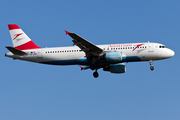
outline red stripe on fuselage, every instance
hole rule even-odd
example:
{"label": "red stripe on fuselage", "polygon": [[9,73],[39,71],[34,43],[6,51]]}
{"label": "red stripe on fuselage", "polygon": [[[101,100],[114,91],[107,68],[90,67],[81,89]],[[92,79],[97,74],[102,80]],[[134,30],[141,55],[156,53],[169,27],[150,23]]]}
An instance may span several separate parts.
{"label": "red stripe on fuselage", "polygon": [[20,29],[18,25],[14,24],[9,24],[8,26],[9,30],[18,29]]}
{"label": "red stripe on fuselage", "polygon": [[39,47],[32,41],[30,41],[26,43],[19,46],[17,46],[14,48],[21,50],[35,49],[39,49],[41,47]]}
{"label": "red stripe on fuselage", "polygon": [[137,48],[145,44],[140,44],[136,46],[132,51],[133,51]]}

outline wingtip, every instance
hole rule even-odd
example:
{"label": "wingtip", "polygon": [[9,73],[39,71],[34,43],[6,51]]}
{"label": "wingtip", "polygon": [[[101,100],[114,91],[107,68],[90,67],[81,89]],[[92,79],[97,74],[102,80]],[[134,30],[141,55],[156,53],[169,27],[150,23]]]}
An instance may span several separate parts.
{"label": "wingtip", "polygon": [[81,70],[83,70],[83,68],[84,67],[80,66]]}
{"label": "wingtip", "polygon": [[65,30],[67,36],[69,33],[71,33]]}

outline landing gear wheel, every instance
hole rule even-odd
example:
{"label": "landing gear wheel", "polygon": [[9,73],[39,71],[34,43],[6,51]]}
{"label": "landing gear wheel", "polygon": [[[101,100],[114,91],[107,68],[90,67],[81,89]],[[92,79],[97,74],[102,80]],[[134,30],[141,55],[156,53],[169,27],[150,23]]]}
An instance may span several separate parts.
{"label": "landing gear wheel", "polygon": [[153,72],[154,68],[152,65],[150,68]]}
{"label": "landing gear wheel", "polygon": [[151,68],[150,66],[150,70],[152,70],[153,72],[154,68],[152,65],[152,60],[149,61]]}
{"label": "landing gear wheel", "polygon": [[97,71],[93,73],[93,75],[96,79],[99,75]]}

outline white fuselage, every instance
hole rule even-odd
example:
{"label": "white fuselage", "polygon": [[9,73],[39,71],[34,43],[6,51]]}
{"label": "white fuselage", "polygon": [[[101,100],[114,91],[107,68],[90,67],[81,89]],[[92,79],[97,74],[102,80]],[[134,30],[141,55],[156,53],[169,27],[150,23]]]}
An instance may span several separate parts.
{"label": "white fuselage", "polygon": [[[23,56],[17,55],[15,55],[10,52],[5,54],[7,56],[12,58],[17,59],[40,63],[58,65],[73,65],[77,64],[82,65],[89,65],[93,62],[88,61],[86,58],[86,54],[82,51],[81,51],[79,47],[74,46],[72,47],[59,47],[47,48],[43,48],[27,50],[22,50],[28,54]],[[169,58],[173,56],[174,55],[174,51],[165,47],[164,45],[157,43],[153,43],[147,42],[149,43],[136,43],[120,44],[100,45],[96,45],[100,48],[103,49],[105,53],[108,52],[120,51],[122,54],[122,62],[131,62],[140,61],[159,60]],[[99,64],[116,64],[114,63],[110,63],[105,60],[101,60],[100,59]]]}
{"label": "white fuselage", "polygon": [[13,47],[7,45],[6,47],[10,52],[6,53],[5,56],[15,59],[23,60],[33,62],[45,64],[56,65],[84,65],[85,67],[80,66],[81,70],[89,69],[94,70],[93,76],[96,78],[99,76],[97,70],[103,68],[103,70],[113,73],[121,74],[126,72],[126,66],[124,62],[132,62],[145,61],[149,61],[151,70],[154,70],[154,68],[151,61],[164,59],[172,57],[175,53],[171,50],[167,48],[163,45],[158,43],[152,43],[148,42],[144,43],[136,43],[118,44],[100,45],[96,45],[92,43],[81,37],[75,33],[65,31],[67,36],[68,35],[73,39],[72,41],[75,46],[69,47],[61,47],[45,48],[41,48],[34,43],[22,30],[18,25],[14,24],[9,24],[8,26],[11,37],[13,43]]}

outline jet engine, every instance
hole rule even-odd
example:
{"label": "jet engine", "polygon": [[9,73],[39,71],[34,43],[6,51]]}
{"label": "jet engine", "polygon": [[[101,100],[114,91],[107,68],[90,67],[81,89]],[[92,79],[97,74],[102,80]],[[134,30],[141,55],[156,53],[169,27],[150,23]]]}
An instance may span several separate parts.
{"label": "jet engine", "polygon": [[126,65],[124,63],[121,63],[117,64],[113,64],[109,66],[103,68],[104,71],[110,71],[112,73],[118,73],[116,74],[121,73],[125,73],[126,69]]}
{"label": "jet engine", "polygon": [[117,52],[108,52],[104,54],[104,58],[109,62],[118,63],[122,61],[122,53],[119,51],[115,51]]}

